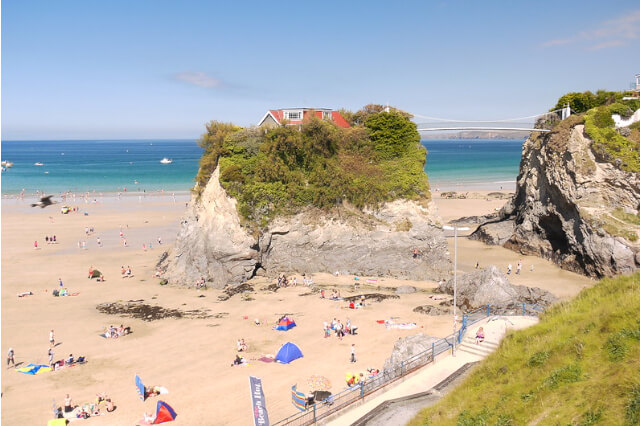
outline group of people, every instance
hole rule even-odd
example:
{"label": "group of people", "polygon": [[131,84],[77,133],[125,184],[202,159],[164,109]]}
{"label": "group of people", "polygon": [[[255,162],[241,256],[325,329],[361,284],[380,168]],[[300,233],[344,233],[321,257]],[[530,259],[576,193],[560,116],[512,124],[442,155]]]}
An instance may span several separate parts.
{"label": "group of people", "polygon": [[129,278],[133,277],[132,271],[130,266],[127,266],[126,270],[123,265],[122,267],[121,265],[121,274],[122,278]]}
{"label": "group of people", "polygon": [[237,351],[240,352],[245,352],[248,350],[248,346],[245,341],[244,338],[237,340]]}
{"label": "group of people", "polygon": [[357,303],[355,299],[350,300],[349,303],[348,308],[352,309],[363,308],[365,305],[366,299],[367,298],[363,295],[360,296],[360,301],[358,302]]}
{"label": "group of people", "polygon": [[96,403],[87,403],[80,405],[74,404],[69,394],[65,395],[63,408],[57,406],[54,410],[54,416],[57,418],[67,418],[71,417],[81,419],[87,419],[92,416],[101,415],[101,409],[103,404],[106,411],[109,412],[115,411],[116,407],[111,399],[104,393],[97,394]]}
{"label": "group of people", "polygon": [[49,236],[45,236],[45,240],[47,244],[57,244],[57,239],[56,235],[54,235],[50,237]]}
{"label": "group of people", "polygon": [[206,289],[206,281],[204,277],[203,275],[202,277],[195,281],[195,288],[198,289]]}
{"label": "group of people", "polygon": [[[520,275],[523,266],[522,261],[523,260],[519,260],[516,266],[516,270],[515,274],[518,275]],[[507,275],[509,275],[513,272],[512,271],[513,268],[511,263],[509,263],[507,267]],[[530,272],[533,272],[534,268],[534,266],[532,263],[530,267]]]}
{"label": "group of people", "polygon": [[124,327],[122,323],[119,328],[117,328],[112,325],[109,326],[104,333],[105,337],[110,338],[117,338],[131,333],[131,327]]}
{"label": "group of people", "polygon": [[48,354],[50,362],[51,367],[54,371],[67,367],[73,366],[76,364],[82,364],[86,362],[86,356],[81,356],[76,359],[74,358],[73,354],[69,354],[69,356],[65,359],[60,360],[53,362],[53,355],[54,357],[53,351],[49,348]]}
{"label": "group of people", "polygon": [[[340,290],[333,289],[331,292],[331,297],[330,295],[329,299],[334,300],[341,300]],[[321,289],[320,294],[320,298],[326,298],[324,289]]]}
{"label": "group of people", "polygon": [[[295,276],[288,278],[283,274],[280,274],[277,279],[277,283],[278,287],[296,287],[298,284],[298,278]],[[313,284],[313,280],[309,277],[306,276],[306,274],[302,274],[302,283],[307,286],[311,286]]]}
{"label": "group of people", "polygon": [[335,334],[341,341],[346,334],[357,335],[357,326],[351,324],[351,322],[348,318],[345,324],[335,318],[330,323],[326,321],[323,323],[324,337],[326,338],[330,337],[332,330]]}
{"label": "group of people", "polygon": [[88,272],[88,279],[96,278],[96,281],[101,282],[105,281],[105,278],[103,273],[99,271],[94,269],[93,266],[90,266]]}

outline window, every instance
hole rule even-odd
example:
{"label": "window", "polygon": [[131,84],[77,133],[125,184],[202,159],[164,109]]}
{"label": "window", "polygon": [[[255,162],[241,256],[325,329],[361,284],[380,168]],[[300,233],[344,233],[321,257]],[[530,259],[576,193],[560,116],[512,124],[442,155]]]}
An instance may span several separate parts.
{"label": "window", "polygon": [[323,119],[326,120],[332,120],[332,112],[330,111],[323,111],[322,116]]}
{"label": "window", "polygon": [[302,118],[302,111],[285,111],[284,114],[285,119],[292,120],[301,120]]}

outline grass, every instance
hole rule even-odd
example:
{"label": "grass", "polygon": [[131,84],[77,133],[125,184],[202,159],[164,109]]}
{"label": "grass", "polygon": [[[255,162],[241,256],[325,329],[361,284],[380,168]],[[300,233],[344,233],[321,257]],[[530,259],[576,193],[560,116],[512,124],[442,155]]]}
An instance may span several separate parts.
{"label": "grass", "polygon": [[540,323],[528,329],[510,333],[505,337],[498,350],[480,364],[467,380],[437,404],[422,411],[413,419],[410,425],[517,425],[532,424],[545,425],[640,424],[640,272],[634,275],[602,280],[592,288],[583,290],[574,300],[556,305],[543,314]]}

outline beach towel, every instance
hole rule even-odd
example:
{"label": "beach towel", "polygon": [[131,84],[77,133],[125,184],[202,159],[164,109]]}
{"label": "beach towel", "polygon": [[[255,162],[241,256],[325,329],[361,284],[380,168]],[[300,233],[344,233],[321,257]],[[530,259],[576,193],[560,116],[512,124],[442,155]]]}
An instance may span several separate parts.
{"label": "beach towel", "polygon": [[268,357],[264,356],[260,358],[257,359],[260,361],[267,363],[271,363],[275,361],[275,359],[271,357]]}
{"label": "beach towel", "polygon": [[53,419],[48,421],[47,426],[65,426],[67,423],[67,419],[62,418],[60,419]]}
{"label": "beach towel", "polygon": [[44,365],[29,364],[28,366],[20,368],[17,368],[16,371],[25,374],[34,375],[42,373],[51,371],[51,367]]}
{"label": "beach towel", "polygon": [[387,323],[385,325],[387,329],[413,329],[418,327],[416,323]]}

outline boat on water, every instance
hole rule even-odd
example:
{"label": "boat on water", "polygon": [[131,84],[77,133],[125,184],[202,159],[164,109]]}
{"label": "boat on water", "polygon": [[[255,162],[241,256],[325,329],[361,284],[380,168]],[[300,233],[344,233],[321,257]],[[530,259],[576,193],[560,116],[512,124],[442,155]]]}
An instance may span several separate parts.
{"label": "boat on water", "polygon": [[33,164],[35,165],[33,166],[44,166],[44,163],[39,162],[37,162]]}
{"label": "boat on water", "polygon": [[170,164],[174,161],[173,160],[165,157],[161,160],[160,159],[160,163],[165,164]]}
{"label": "boat on water", "polygon": [[2,161],[1,164],[6,169],[12,167],[14,163],[12,162],[6,161]]}

